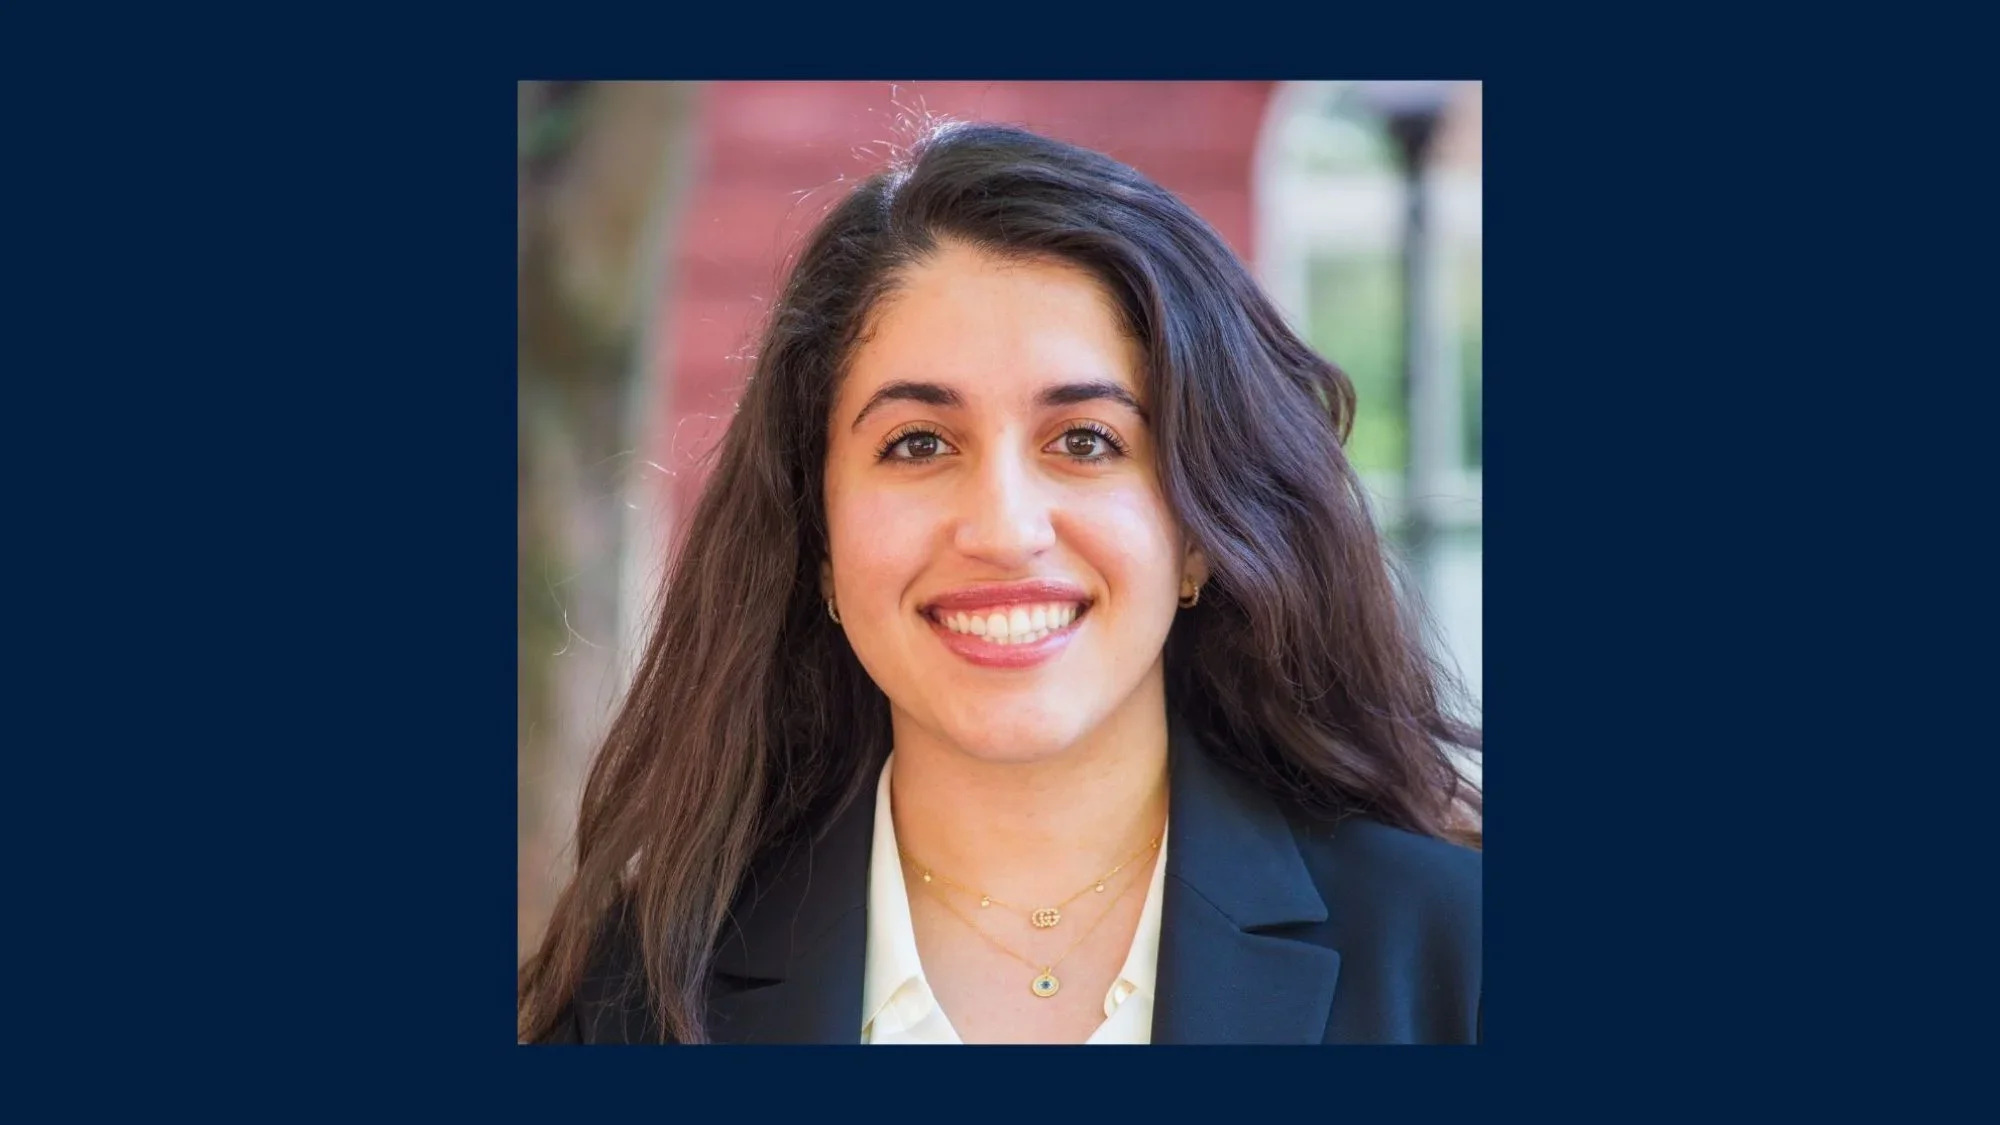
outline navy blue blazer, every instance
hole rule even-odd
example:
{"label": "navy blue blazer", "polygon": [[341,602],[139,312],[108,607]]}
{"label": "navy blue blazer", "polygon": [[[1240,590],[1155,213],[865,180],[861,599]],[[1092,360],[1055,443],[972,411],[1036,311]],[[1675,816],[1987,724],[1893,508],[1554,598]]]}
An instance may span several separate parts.
{"label": "navy blue blazer", "polygon": [[[1470,1044],[1482,1035],[1482,858],[1478,851],[1391,828],[1363,817],[1328,818],[1305,815],[1224,764],[1176,722],[1170,750],[1171,839],[1165,880],[1152,1038],[1158,1044]],[[869,784],[816,842],[768,862],[746,887],[718,955],[709,1013],[710,1036],[719,1043],[859,1043],[875,787]],[[632,934],[620,931],[601,944],[565,1022],[548,1041],[578,1043],[659,1043],[664,1036],[624,984],[639,977]]]}

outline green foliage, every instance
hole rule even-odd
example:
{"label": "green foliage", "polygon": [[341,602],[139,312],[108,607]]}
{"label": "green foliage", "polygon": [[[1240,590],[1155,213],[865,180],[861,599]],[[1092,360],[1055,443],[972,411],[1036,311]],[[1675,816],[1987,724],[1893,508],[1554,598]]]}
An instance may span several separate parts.
{"label": "green foliage", "polygon": [[550,88],[537,91],[532,105],[524,110],[517,131],[517,159],[525,165],[547,161],[567,149],[577,136],[581,127],[587,98],[568,90]]}
{"label": "green foliage", "polygon": [[1318,258],[1310,271],[1310,343],[1349,375],[1357,394],[1356,420],[1348,446],[1349,460],[1362,471],[1399,471],[1403,465],[1408,434],[1402,385],[1401,296],[1396,260],[1391,255],[1371,253]]}
{"label": "green foliage", "polygon": [[[1357,253],[1322,257],[1313,262],[1309,276],[1309,340],[1315,348],[1345,370],[1354,384],[1358,400],[1356,421],[1348,449],[1350,460],[1362,471],[1396,473],[1404,468],[1407,446],[1407,406],[1404,390],[1403,302],[1398,259],[1391,253]],[[1481,417],[1483,342],[1479,260],[1475,255],[1460,263],[1455,287],[1458,297],[1452,323],[1441,326],[1450,335],[1461,375],[1463,455],[1467,466],[1482,464],[1483,437]]]}

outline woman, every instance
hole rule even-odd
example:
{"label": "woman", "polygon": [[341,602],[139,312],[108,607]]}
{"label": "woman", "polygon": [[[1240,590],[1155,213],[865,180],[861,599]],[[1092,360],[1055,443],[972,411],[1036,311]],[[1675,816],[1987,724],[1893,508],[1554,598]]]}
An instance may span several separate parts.
{"label": "woman", "polygon": [[1341,451],[1355,402],[1347,378],[1296,338],[1217,235],[1178,200],[1112,159],[1010,127],[959,124],[934,130],[898,166],[857,186],[811,234],[773,310],[751,378],[669,577],[656,628],[585,790],[576,873],[520,980],[520,1035],[535,1042],[1118,1043],[1171,1042],[1477,1042],[1481,1024],[1480,890],[1479,793],[1453,765],[1481,736],[1446,711],[1443,680],[1403,613],[1361,490]]}

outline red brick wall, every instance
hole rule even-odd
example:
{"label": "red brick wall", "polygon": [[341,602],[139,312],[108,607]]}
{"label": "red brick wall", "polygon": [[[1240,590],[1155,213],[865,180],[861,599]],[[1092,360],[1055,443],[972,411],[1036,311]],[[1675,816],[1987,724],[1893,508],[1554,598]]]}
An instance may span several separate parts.
{"label": "red brick wall", "polygon": [[916,113],[1017,123],[1105,152],[1147,173],[1198,211],[1247,259],[1251,251],[1251,161],[1273,82],[1044,82],[952,83],[772,82],[710,84],[702,93],[693,192],[668,275],[674,280],[661,311],[669,327],[654,366],[661,385],[651,443],[651,458],[674,473],[660,499],[672,528],[702,482],[695,460],[718,440],[748,371],[746,360],[786,254],[849,181],[872,172],[907,133],[897,122]]}

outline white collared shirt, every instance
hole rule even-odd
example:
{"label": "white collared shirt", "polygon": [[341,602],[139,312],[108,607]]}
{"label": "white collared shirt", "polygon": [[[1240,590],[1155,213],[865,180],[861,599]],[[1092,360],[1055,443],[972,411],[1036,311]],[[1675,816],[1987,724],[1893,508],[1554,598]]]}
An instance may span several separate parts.
{"label": "white collared shirt", "polygon": [[[891,809],[889,764],[885,764],[878,782],[867,911],[867,933],[861,1043],[879,1045],[962,1043],[927,982],[917,948]],[[1105,1017],[1086,1044],[1150,1044],[1167,842],[1164,833],[1148,892],[1128,956],[1104,1000]]]}

